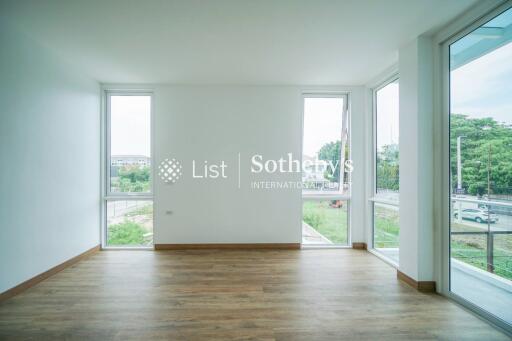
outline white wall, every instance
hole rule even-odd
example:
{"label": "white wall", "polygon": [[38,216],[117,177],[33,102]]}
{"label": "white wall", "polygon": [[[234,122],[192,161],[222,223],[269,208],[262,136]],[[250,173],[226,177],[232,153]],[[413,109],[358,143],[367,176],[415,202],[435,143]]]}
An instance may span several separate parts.
{"label": "white wall", "polygon": [[[302,122],[302,88],[297,86],[156,86],[154,99],[155,105],[155,164],[168,157],[175,157],[183,163],[184,175],[176,184],[166,185],[156,176],[155,183],[155,244],[191,243],[301,243],[301,189],[286,189],[258,190],[249,188],[251,180],[291,181],[300,182],[301,173],[262,175],[250,174],[250,156],[260,154],[267,158],[278,159],[292,153],[299,160],[301,156]],[[228,179],[192,179],[192,160],[214,162],[226,161]],[[350,89],[354,95],[356,113],[363,119],[363,102],[361,89]],[[238,188],[238,153],[241,153],[241,188]],[[356,155],[364,140],[362,135],[357,140]],[[365,185],[357,174],[354,182],[360,186]],[[356,117],[354,127],[361,129],[363,125]],[[363,226],[360,218],[352,216],[354,223]]]}
{"label": "white wall", "polygon": [[81,77],[33,42],[6,25],[0,24],[0,82],[1,86],[0,99],[0,171],[0,293],[99,244],[99,144],[100,140],[99,101],[99,85],[94,81]]}

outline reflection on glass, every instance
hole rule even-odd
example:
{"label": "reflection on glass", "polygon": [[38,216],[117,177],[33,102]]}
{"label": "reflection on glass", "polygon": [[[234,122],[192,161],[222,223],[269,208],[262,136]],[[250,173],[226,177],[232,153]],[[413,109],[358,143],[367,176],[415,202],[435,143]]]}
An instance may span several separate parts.
{"label": "reflection on glass", "polygon": [[153,203],[149,200],[118,200],[107,202],[107,246],[152,246],[153,240]]}
{"label": "reflection on glass", "polygon": [[347,202],[339,200],[321,200],[319,201],[309,200],[303,202],[303,244],[322,244],[326,245],[333,244],[339,244],[346,245],[348,242],[348,225]]}
{"label": "reflection on glass", "polygon": [[450,158],[452,195],[451,199],[451,291],[507,322],[512,324],[512,247],[512,96],[512,32],[512,9],[502,14],[451,45],[450,50]]}
{"label": "reflection on glass", "polygon": [[[347,141],[348,135],[342,133],[347,131],[347,122],[343,122],[344,106],[344,98],[319,98],[304,98],[304,103],[303,160],[302,158],[303,168],[302,179],[304,191],[308,192],[325,191],[339,191],[347,189],[349,181],[349,177],[344,166],[344,161],[348,159],[348,146]],[[341,182],[344,186],[340,186]]]}
{"label": "reflection on glass", "polygon": [[151,152],[150,146],[151,136],[151,96],[130,96],[114,95],[110,97],[110,188],[111,192],[150,192]]}

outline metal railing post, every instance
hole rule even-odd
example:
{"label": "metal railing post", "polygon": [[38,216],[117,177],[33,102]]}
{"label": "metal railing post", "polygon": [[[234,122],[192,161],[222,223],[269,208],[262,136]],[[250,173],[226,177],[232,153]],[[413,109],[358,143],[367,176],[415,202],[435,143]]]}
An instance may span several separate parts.
{"label": "metal railing post", "polygon": [[494,245],[493,247],[494,241],[494,233],[490,231],[487,234],[487,271],[493,273],[495,268],[493,258],[494,260]]}

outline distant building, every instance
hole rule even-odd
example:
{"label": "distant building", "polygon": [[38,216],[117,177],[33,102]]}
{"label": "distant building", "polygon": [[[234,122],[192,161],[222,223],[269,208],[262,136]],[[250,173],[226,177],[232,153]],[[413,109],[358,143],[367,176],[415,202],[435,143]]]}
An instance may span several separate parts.
{"label": "distant building", "polygon": [[112,156],[111,157],[111,166],[114,167],[119,167],[126,166],[137,165],[141,167],[146,166],[150,166],[151,164],[151,158],[143,155],[114,155]]}
{"label": "distant building", "polygon": [[112,155],[110,162],[110,177],[117,177],[120,169],[127,166],[136,166],[140,168],[145,167],[149,167],[151,164],[151,158],[143,155]]}

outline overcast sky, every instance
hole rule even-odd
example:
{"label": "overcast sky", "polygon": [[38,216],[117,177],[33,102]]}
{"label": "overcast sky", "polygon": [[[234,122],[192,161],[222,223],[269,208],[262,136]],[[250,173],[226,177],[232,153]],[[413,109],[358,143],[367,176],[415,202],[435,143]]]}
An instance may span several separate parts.
{"label": "overcast sky", "polygon": [[376,131],[377,135],[377,148],[381,149],[383,145],[399,144],[399,82],[394,82],[389,84],[377,91],[377,127]]}
{"label": "overcast sky", "polygon": [[304,114],[303,149],[303,154],[306,156],[315,157],[322,146],[327,143],[341,140],[343,105],[343,98],[305,98],[304,103]]}
{"label": "overcast sky", "polygon": [[451,72],[451,113],[466,114],[472,117],[492,117],[499,122],[512,123],[512,43],[509,43]]}
{"label": "overcast sky", "polygon": [[151,156],[151,121],[150,117],[151,113],[150,108],[151,103],[150,96],[111,96],[111,155],[138,155]]}

